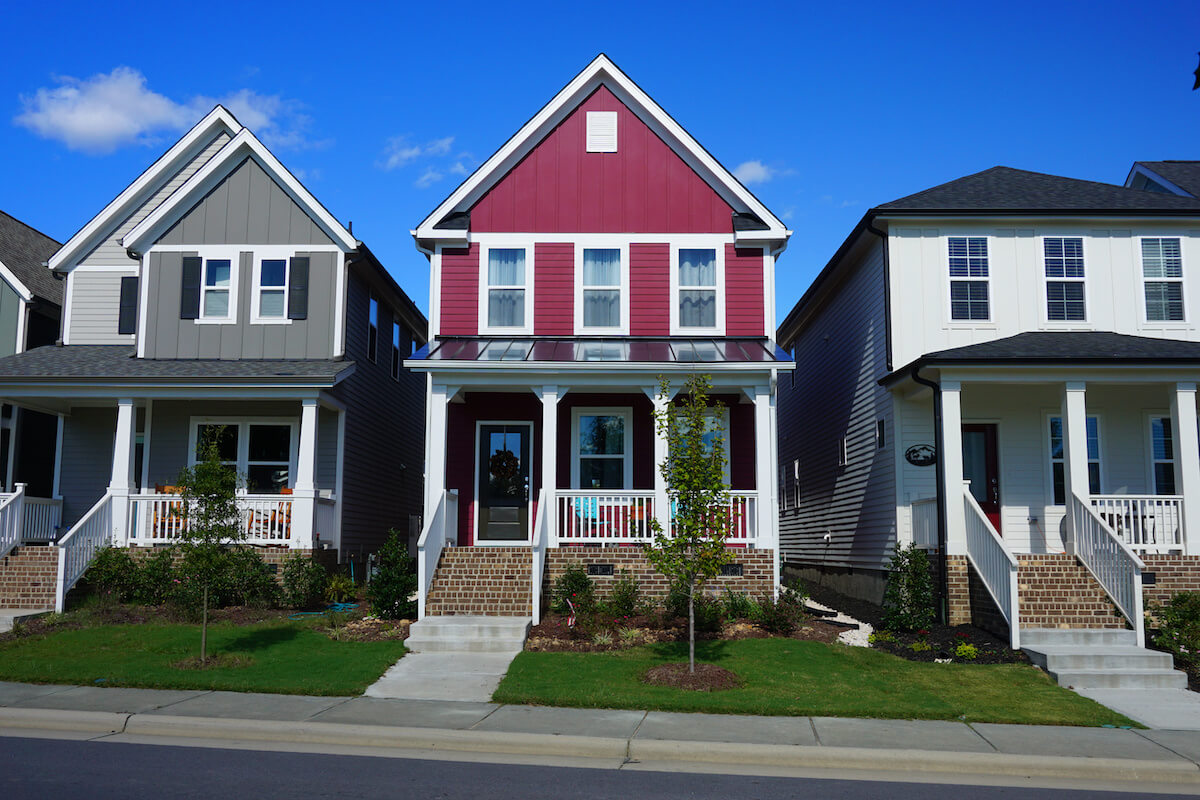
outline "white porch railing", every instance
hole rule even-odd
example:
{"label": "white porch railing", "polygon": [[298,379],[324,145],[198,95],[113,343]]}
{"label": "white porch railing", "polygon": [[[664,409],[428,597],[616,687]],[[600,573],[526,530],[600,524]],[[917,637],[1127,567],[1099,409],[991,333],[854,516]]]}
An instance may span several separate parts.
{"label": "white porch railing", "polygon": [[1015,650],[1020,648],[1018,586],[1018,563],[971,493],[968,485],[964,486],[963,493],[967,557],[1009,626],[1010,634],[1010,647]]}
{"label": "white porch railing", "polygon": [[333,498],[318,497],[315,501],[314,539],[319,538],[334,542],[338,540],[337,532],[338,526],[337,501]]}
{"label": "white porch railing", "polygon": [[598,493],[594,491],[561,490],[555,492],[556,501],[557,539],[560,544],[618,543],[633,543],[646,542],[652,539],[651,521],[654,517],[654,492],[650,490],[617,491]]}
{"label": "white porch railing", "polygon": [[24,502],[24,496],[25,484],[17,483],[15,492],[3,494],[0,498],[0,558],[5,556],[20,543],[23,530],[22,513]]}
{"label": "white porch railing", "polygon": [[1142,553],[1184,553],[1186,539],[1183,512],[1184,497],[1180,495],[1091,495],[1090,500],[1092,506],[1100,517],[1131,550]]}
{"label": "white porch railing", "polygon": [[62,505],[62,499],[56,499],[26,496],[24,500],[24,514],[22,540],[28,542],[51,542],[57,537],[61,525]]}
{"label": "white porch railing", "polygon": [[426,615],[426,602],[443,548],[454,539],[448,534],[457,532],[458,518],[458,497],[457,490],[451,490],[443,493],[438,503],[418,541],[417,548],[418,584],[418,618],[423,619]]}
{"label": "white porch railing", "polygon": [[86,571],[97,551],[113,539],[112,516],[112,494],[107,490],[104,495],[58,542],[59,555],[55,610],[61,613],[64,609],[66,594]]}
{"label": "white porch railing", "polygon": [[[130,545],[149,546],[176,541],[188,527],[188,518],[182,498],[176,494],[143,494],[130,496],[129,532],[128,541]],[[293,499],[290,495],[266,494],[240,495],[237,499],[242,529],[246,534],[246,544],[265,545],[269,544],[282,545],[291,542]]]}
{"label": "white porch railing", "polygon": [[554,511],[546,501],[546,493],[543,488],[539,492],[531,545],[532,555],[531,593],[532,625],[540,625],[542,585],[544,575],[546,552],[550,534],[550,521],[553,517]]}
{"label": "white porch railing", "polygon": [[1140,559],[1091,505],[1072,493],[1071,529],[1074,553],[1101,585],[1136,631],[1138,647],[1145,645],[1142,585],[1142,572],[1146,565]]}
{"label": "white porch railing", "polygon": [[938,544],[938,518],[937,497],[916,499],[910,503],[910,517],[913,540],[918,547],[925,548],[936,548]]}

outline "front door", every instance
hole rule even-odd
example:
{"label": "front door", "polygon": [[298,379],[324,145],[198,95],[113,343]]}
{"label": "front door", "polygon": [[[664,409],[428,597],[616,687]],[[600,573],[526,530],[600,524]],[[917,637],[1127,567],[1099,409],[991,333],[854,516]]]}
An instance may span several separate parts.
{"label": "front door", "polygon": [[970,491],[997,532],[1001,532],[1000,515],[1000,495],[996,424],[963,424],[962,429],[963,479],[970,481]]}
{"label": "front door", "polygon": [[529,503],[531,423],[482,423],[480,428],[477,452],[478,498],[478,518],[477,537],[481,542],[496,541],[527,541],[529,534]]}

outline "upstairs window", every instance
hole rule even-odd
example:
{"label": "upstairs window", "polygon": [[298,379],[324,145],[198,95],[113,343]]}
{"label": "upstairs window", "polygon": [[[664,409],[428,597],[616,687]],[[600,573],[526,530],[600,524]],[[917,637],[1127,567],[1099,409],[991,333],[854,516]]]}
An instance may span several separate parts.
{"label": "upstairs window", "polygon": [[1158,495],[1176,495],[1176,482],[1174,464],[1174,452],[1172,428],[1172,421],[1170,417],[1152,417],[1150,421],[1151,449],[1154,491]]}
{"label": "upstairs window", "polygon": [[1052,321],[1086,321],[1085,282],[1085,270],[1082,237],[1046,237],[1044,241],[1044,271],[1046,282],[1047,320]]}
{"label": "upstairs window", "polygon": [[372,293],[369,298],[368,330],[367,351],[367,356],[371,362],[377,362],[378,328],[378,322],[379,310],[378,301]]}
{"label": "upstairs window", "polygon": [[[1060,506],[1065,505],[1065,488],[1064,446],[1062,417],[1054,416],[1049,418],[1049,439],[1053,504]],[[1087,416],[1086,423],[1089,493],[1094,494],[1101,494],[1099,419],[1093,416]]]}
{"label": "upstairs window", "polygon": [[210,259],[205,262],[202,292],[201,319],[228,319],[232,316],[230,299],[232,283],[232,263],[230,259]]}
{"label": "upstairs window", "polygon": [[948,241],[949,253],[949,263],[951,319],[962,321],[990,321],[989,290],[989,272],[987,242],[986,237],[950,237]]}
{"label": "upstairs window", "polygon": [[487,253],[486,279],[483,298],[485,328],[506,330],[514,333],[527,332],[531,328],[527,305],[528,298],[526,252],[525,248],[488,248]]}
{"label": "upstairs window", "polygon": [[393,319],[392,326],[391,374],[393,379],[398,380],[400,372],[401,352],[401,327],[398,320]]}
{"label": "upstairs window", "polygon": [[1180,238],[1143,238],[1141,242],[1146,321],[1155,322],[1184,321],[1182,261]]}
{"label": "upstairs window", "polygon": [[286,259],[263,259],[260,263],[258,275],[258,295],[256,305],[257,317],[262,320],[286,320],[288,272]]}
{"label": "upstairs window", "polygon": [[678,252],[678,319],[680,328],[708,329],[717,328],[717,311],[718,275],[716,250],[711,248],[681,248]]}
{"label": "upstairs window", "polygon": [[580,273],[580,292],[577,298],[581,312],[580,327],[594,333],[598,331],[619,332],[623,329],[622,299],[622,251],[618,249],[583,248]]}

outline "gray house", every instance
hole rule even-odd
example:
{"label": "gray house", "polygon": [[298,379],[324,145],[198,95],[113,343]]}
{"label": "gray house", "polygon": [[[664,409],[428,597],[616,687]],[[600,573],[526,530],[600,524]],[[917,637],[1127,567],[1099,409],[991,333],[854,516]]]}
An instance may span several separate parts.
{"label": "gray house", "polygon": [[[30,505],[19,489],[0,498],[0,556],[15,547],[0,567],[0,606],[58,607],[101,544],[149,548],[175,539],[180,523],[174,484],[181,469],[195,462],[198,441],[218,430],[222,457],[245,478],[240,503],[248,541],[273,562],[291,551],[334,550],[342,561],[375,551],[392,528],[415,529],[422,498],[424,379],[405,370],[401,362],[426,340],[427,321],[369,250],[352,236],[263,145],[219,105],[48,259],[48,267],[65,285],[60,341],[0,359],[0,399],[56,416],[56,434],[41,445],[54,454],[52,499],[61,499],[61,516],[31,536],[16,529]],[[18,567],[35,576],[31,588],[2,574]],[[56,541],[58,547],[17,546],[38,539]]]}

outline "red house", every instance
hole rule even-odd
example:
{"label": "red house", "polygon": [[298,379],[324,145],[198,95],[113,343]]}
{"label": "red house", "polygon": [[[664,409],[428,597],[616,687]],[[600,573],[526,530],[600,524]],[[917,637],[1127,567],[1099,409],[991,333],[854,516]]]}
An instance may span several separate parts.
{"label": "red house", "polygon": [[711,413],[727,431],[728,479],[737,528],[730,542],[738,557],[720,581],[755,595],[772,592],[778,576],[775,465],[775,382],[778,371],[794,365],[774,344],[774,265],[792,232],[606,56],[599,55],[421,223],[412,233],[431,264],[431,342],[404,364],[429,375],[425,522],[419,546],[421,614],[539,617],[542,596],[567,563],[585,562],[603,590],[608,576],[628,568],[649,594],[665,592],[665,583],[647,567],[636,544],[650,538],[648,520],[670,516],[666,486],[657,467],[667,452],[652,423],[654,404],[672,402],[659,394],[659,375],[670,379],[676,391],[692,372],[711,375],[716,402]]}

